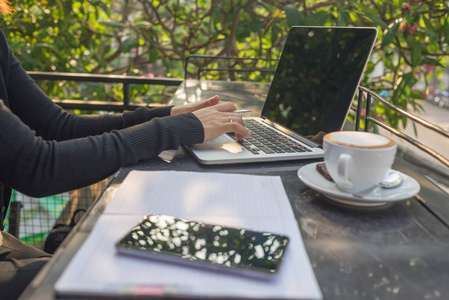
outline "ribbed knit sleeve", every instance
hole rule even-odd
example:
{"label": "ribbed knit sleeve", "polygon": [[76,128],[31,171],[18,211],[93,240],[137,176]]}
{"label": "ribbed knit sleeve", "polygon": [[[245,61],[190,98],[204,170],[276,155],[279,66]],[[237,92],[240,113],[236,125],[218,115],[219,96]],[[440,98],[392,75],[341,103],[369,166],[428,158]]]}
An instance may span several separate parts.
{"label": "ribbed knit sleeve", "polygon": [[41,90],[23,68],[10,49],[2,32],[0,30],[0,63],[2,74],[0,85],[0,98],[26,125],[35,130],[37,134],[45,139],[60,141],[100,134],[116,129],[122,129],[131,126],[149,121],[156,117],[170,116],[171,106],[151,109],[145,107],[139,108],[135,111],[127,111],[122,114],[110,115],[81,115],[71,114],[62,110],[59,106],[55,105],[51,99],[46,95]]}
{"label": "ribbed knit sleeve", "polygon": [[146,122],[156,117],[160,117],[169,116],[171,111],[172,106],[168,106],[166,107],[161,107],[149,109],[145,107],[139,108],[132,112],[127,111],[123,113],[123,124],[124,128],[142,123]]}
{"label": "ribbed knit sleeve", "polygon": [[[158,108],[154,109],[140,108],[133,112],[126,112],[120,115],[78,116],[63,111],[45,95],[23,69],[12,53],[2,33],[0,31],[0,100],[0,154],[0,183],[31,196],[41,197],[75,189],[92,184],[106,178],[124,166],[157,156],[161,151],[178,148],[180,144],[191,144],[203,142],[204,130],[201,123],[192,113],[170,116],[171,107]],[[0,202],[7,205],[8,199],[1,198]]]}
{"label": "ribbed knit sleeve", "polygon": [[123,137],[126,144],[129,148],[133,159],[133,163],[143,159],[148,159],[157,155],[161,152],[168,149],[177,149],[182,144],[190,144],[201,143],[204,139],[204,131],[201,122],[191,113],[162,118],[156,118],[149,122],[141,124],[137,126],[130,127],[119,132],[124,134]]}
{"label": "ribbed knit sleeve", "polygon": [[192,113],[160,118],[154,118],[150,121],[126,128],[99,135],[59,142],[45,140],[38,136],[16,116],[0,101],[0,165],[0,181],[17,190],[31,196],[40,197],[54,194],[78,188],[97,182],[111,175],[121,167],[157,156],[162,150],[175,149],[181,144],[201,143],[204,138],[203,127],[199,121]]}

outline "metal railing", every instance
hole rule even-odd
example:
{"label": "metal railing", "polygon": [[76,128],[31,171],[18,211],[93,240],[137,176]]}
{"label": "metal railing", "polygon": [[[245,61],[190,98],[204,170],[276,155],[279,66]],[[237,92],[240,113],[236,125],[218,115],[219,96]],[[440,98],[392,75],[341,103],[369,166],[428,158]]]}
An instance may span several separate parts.
{"label": "metal railing", "polygon": [[360,124],[363,98],[366,98],[366,110],[364,118],[365,120],[365,131],[369,131],[369,123],[371,122],[379,126],[411,144],[430,155],[449,168],[449,160],[434,150],[406,134],[370,116],[371,106],[373,98],[379,101],[392,110],[425,127],[449,139],[449,132],[438,126],[413,114],[406,111],[394,105],[373,91],[363,86],[359,86],[359,90],[357,107],[354,111],[356,112],[355,130],[360,130]]}
{"label": "metal railing", "polygon": [[121,83],[123,86],[123,97],[122,102],[111,102],[95,100],[52,100],[64,109],[96,110],[111,111],[133,110],[142,106],[161,106],[157,104],[135,104],[130,101],[130,84],[151,85],[174,86],[179,86],[183,81],[182,79],[166,78],[143,78],[134,76],[120,75],[107,75],[95,74],[73,73],[34,72],[27,72],[34,80],[72,81],[77,82],[89,82],[112,83]]}

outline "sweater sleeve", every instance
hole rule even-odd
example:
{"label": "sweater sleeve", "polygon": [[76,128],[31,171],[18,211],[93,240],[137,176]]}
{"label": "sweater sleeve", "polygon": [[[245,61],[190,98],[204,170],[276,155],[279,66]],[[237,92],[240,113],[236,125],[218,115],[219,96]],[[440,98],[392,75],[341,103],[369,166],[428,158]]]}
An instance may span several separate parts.
{"label": "sweater sleeve", "polygon": [[95,183],[111,175],[121,167],[157,156],[161,151],[178,148],[180,144],[190,144],[202,142],[204,138],[204,130],[200,121],[191,113],[174,116],[169,116],[171,107],[156,109],[139,108],[134,112],[126,112],[120,115],[82,116],[65,113],[45,95],[23,69],[12,53],[1,30],[0,33],[0,100],[0,154],[0,181],[10,187],[31,196],[41,197],[75,189]]}
{"label": "sweater sleeve", "polygon": [[116,129],[121,129],[138,124],[146,122],[156,117],[170,116],[171,106],[151,109],[144,107],[140,108],[133,112],[127,111],[122,114],[110,115],[78,115],[69,113],[64,111],[51,100],[36,84],[23,68],[18,60],[16,59],[7,43],[3,33],[0,32],[0,47],[1,51],[0,55],[3,77],[4,90],[0,92],[0,98],[4,100],[7,105],[26,125],[35,130],[37,135],[42,137],[47,140],[55,140],[60,141],[100,134]]}
{"label": "sweater sleeve", "polygon": [[117,171],[120,167],[157,156],[162,150],[175,149],[181,144],[201,143],[204,138],[204,132],[201,122],[191,113],[159,118],[154,118],[150,121],[119,130],[115,130],[98,135],[58,142],[45,140],[38,136],[15,115],[0,101],[0,165],[0,181],[12,188],[31,196],[40,197],[54,194],[82,187],[102,180]]}

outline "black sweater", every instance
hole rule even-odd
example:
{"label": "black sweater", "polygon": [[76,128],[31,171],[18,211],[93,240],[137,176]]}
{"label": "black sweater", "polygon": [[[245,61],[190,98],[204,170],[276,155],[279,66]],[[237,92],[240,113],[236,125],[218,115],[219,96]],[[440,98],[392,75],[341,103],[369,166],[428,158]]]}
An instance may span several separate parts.
{"label": "black sweater", "polygon": [[14,56],[6,41],[4,34],[0,30],[0,227],[3,231],[3,223],[11,196],[11,188],[31,196],[40,197],[55,194],[89,185],[108,177],[121,167],[157,156],[161,151],[178,148],[179,144],[190,144],[202,142],[204,138],[204,130],[199,120],[191,113],[174,116],[169,116],[171,107],[154,109],[140,108],[133,112],[125,112],[119,115],[81,116],[64,112],[47,97],[27,74]]}

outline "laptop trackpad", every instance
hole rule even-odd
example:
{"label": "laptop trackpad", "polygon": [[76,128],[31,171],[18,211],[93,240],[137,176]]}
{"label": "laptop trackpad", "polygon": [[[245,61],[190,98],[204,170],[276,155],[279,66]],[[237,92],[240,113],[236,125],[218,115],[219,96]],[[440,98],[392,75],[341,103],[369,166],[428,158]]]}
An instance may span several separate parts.
{"label": "laptop trackpad", "polygon": [[225,134],[218,137],[205,142],[200,144],[196,144],[192,146],[193,149],[203,151],[226,151],[230,153],[239,153],[243,151],[241,145],[233,139],[227,135]]}

